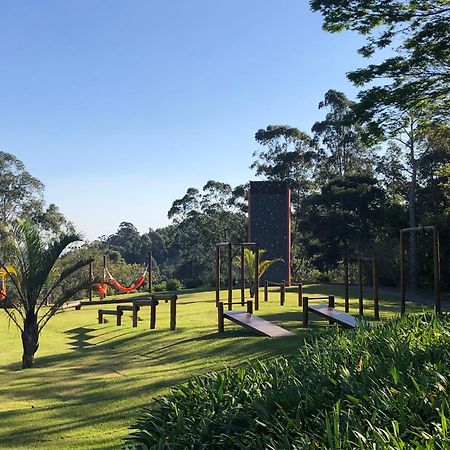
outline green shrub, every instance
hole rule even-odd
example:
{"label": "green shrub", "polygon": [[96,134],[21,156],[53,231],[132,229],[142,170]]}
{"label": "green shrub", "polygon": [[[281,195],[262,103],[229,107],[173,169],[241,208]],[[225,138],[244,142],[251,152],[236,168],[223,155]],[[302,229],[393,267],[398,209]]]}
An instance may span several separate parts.
{"label": "green shrub", "polygon": [[145,411],[127,442],[127,448],[192,449],[222,448],[313,449],[443,449],[450,448],[448,384],[450,376],[450,317],[437,318],[424,315],[399,318],[382,326],[369,327],[364,325],[353,331],[344,331],[336,328],[326,332],[313,332],[299,350],[297,357],[288,359],[282,357],[253,363],[244,367],[197,377],[173,389],[169,395],[160,398]]}
{"label": "green shrub", "polygon": [[172,291],[180,290],[183,287],[182,282],[175,278],[173,278],[168,280],[167,280],[166,284],[167,286],[167,290]]}
{"label": "green shrub", "polygon": [[189,280],[185,283],[185,287],[189,289],[197,288],[202,286],[204,284],[202,279],[196,278],[198,279],[193,279]]}
{"label": "green shrub", "polygon": [[167,290],[167,283],[166,281],[162,281],[154,285],[154,289],[156,292],[165,291]]}

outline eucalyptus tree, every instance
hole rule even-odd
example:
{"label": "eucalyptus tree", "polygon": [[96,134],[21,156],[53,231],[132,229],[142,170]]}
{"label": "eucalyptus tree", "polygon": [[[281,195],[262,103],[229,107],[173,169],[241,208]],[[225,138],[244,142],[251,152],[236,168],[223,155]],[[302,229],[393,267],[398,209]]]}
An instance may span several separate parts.
{"label": "eucalyptus tree", "polygon": [[324,160],[324,174],[327,179],[331,179],[337,176],[341,176],[364,172],[371,173],[373,169],[375,159],[375,155],[371,148],[364,144],[362,139],[364,131],[363,127],[353,121],[350,115],[355,103],[347,98],[344,93],[332,89],[325,92],[324,100],[319,103],[319,109],[327,108],[328,110],[324,120],[315,122],[312,128],[315,138],[319,142],[324,146],[327,156]]}
{"label": "eucalyptus tree", "polygon": [[43,197],[44,185],[27,171],[23,163],[12,154],[0,151],[0,222],[3,224],[9,223],[19,217],[33,216],[37,210],[38,212],[42,211],[43,205]]}
{"label": "eucalyptus tree", "polygon": [[80,277],[76,283],[70,283],[71,279],[77,276],[79,271],[89,263],[90,259],[76,261],[66,266],[58,266],[61,255],[69,245],[80,240],[80,236],[76,234],[61,234],[46,245],[40,235],[37,226],[28,221],[20,221],[14,226],[7,242],[3,244],[2,251],[3,257],[15,268],[15,273],[8,270],[4,262],[3,269],[7,272],[11,287],[4,302],[0,302],[0,306],[21,332],[23,350],[22,363],[22,368],[31,368],[34,363],[34,358],[39,346],[39,340],[41,332],[48,322],[66,301],[70,300],[78,292],[89,287],[90,280],[86,277]]}

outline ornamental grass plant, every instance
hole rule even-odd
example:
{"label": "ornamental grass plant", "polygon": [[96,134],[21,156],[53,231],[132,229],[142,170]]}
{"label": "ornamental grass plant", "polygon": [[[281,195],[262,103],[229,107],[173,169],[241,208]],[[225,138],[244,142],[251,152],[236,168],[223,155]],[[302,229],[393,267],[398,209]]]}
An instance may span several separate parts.
{"label": "ornamental grass plant", "polygon": [[143,413],[125,444],[127,449],[209,449],[213,448],[282,449],[450,449],[448,425],[450,418],[448,383],[450,375],[450,317],[419,314],[396,319],[380,325],[361,324],[356,330],[347,331],[336,328],[312,332],[295,356],[288,359],[283,357],[257,361],[240,367],[193,378],[186,383],[173,388],[170,394],[155,400]]}

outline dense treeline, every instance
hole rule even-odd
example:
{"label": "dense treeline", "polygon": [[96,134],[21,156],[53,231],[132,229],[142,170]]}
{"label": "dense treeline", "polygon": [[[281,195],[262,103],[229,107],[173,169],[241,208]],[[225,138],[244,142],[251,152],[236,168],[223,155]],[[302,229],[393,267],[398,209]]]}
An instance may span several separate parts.
{"label": "dense treeline", "polygon": [[[450,128],[440,124],[430,123],[425,126],[410,118],[384,141],[371,142],[366,139],[367,129],[348,121],[354,104],[342,93],[330,89],[318,106],[327,110],[324,120],[313,124],[310,134],[287,125],[270,125],[256,132],[255,138],[260,150],[255,151],[252,167],[259,178],[270,180],[288,180],[292,191],[293,273],[295,278],[310,281],[340,278],[344,257],[351,262],[358,256],[377,256],[380,262],[382,282],[389,285],[398,284],[399,229],[411,225],[438,225],[441,233],[442,262],[450,260],[450,200],[449,175],[450,153]],[[131,222],[121,222],[117,232],[71,251],[63,260],[71,260],[91,256],[95,258],[95,275],[102,278],[101,255],[106,254],[115,276],[124,284],[131,284],[148,261],[149,250],[153,253],[154,281],[175,278],[192,287],[212,284],[214,243],[222,241],[243,241],[247,238],[246,203],[246,185],[233,187],[226,183],[210,180],[200,189],[191,186],[183,197],[174,201],[167,215],[173,221],[169,226],[141,234]],[[21,185],[22,198],[15,197],[18,206],[2,213],[3,228],[16,217],[31,217],[44,233],[57,232],[71,227],[55,205],[43,208],[41,183],[31,177],[12,155],[2,153],[3,171],[10,170],[12,162],[26,175],[27,185]],[[412,285],[426,286],[432,283],[431,240],[420,232],[408,253]],[[444,263],[442,269],[444,288],[449,288],[449,267]]]}

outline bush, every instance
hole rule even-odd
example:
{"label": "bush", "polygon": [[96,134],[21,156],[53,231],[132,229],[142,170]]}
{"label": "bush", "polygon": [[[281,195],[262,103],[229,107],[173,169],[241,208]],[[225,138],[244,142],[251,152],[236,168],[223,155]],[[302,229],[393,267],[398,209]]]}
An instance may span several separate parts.
{"label": "bush", "polygon": [[371,448],[391,450],[401,448],[450,449],[448,383],[450,376],[450,319],[420,315],[402,318],[378,327],[362,326],[353,331],[333,330],[313,333],[299,350],[298,356],[288,359],[282,357],[253,363],[243,367],[193,378],[150,406],[138,422],[135,431],[127,442],[127,448],[243,448],[338,449]]}
{"label": "bush", "polygon": [[189,280],[185,283],[185,287],[189,289],[192,289],[197,288],[203,285],[203,280],[198,278],[197,279],[193,279]]}
{"label": "bush", "polygon": [[165,291],[167,290],[167,283],[166,281],[162,281],[154,285],[154,289],[156,292]]}
{"label": "bush", "polygon": [[183,287],[182,282],[175,278],[173,278],[168,280],[167,280],[166,284],[167,286],[167,290],[172,291],[180,290]]}

